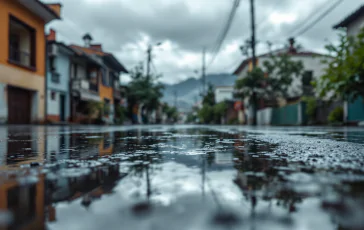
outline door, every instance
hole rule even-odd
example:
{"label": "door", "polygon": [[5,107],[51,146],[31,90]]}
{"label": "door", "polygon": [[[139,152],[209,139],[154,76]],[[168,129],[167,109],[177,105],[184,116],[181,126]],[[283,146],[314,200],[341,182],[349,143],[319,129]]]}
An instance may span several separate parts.
{"label": "door", "polygon": [[66,108],[65,104],[66,100],[65,102],[65,96],[64,94],[60,94],[60,121],[65,121],[65,106]]}
{"label": "door", "polygon": [[32,93],[31,91],[15,87],[9,86],[7,87],[8,95],[8,123],[11,124],[29,124],[31,121],[31,103]]}

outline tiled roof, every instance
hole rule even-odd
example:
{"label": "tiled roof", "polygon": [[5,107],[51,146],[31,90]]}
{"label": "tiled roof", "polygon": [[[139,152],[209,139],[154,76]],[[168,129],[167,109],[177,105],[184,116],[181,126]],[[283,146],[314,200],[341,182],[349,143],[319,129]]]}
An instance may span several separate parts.
{"label": "tiled roof", "polygon": [[123,72],[128,73],[128,72],[124,66],[117,60],[113,54],[101,51],[97,49],[85,47],[80,46],[76,45],[70,45],[70,47],[79,52],[83,52],[89,55],[91,55],[92,54],[101,56],[105,59],[112,62],[115,66],[116,65],[118,70]]}

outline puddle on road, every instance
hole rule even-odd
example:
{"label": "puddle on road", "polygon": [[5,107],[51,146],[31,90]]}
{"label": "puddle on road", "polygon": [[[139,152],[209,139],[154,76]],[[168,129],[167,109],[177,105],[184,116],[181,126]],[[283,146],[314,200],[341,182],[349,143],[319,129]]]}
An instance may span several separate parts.
{"label": "puddle on road", "polygon": [[[298,136],[284,133],[260,133],[227,129],[216,131],[212,129],[194,127],[139,129],[117,130],[58,127],[0,128],[0,229],[118,229],[122,226],[127,229],[313,229],[364,229],[364,195],[363,148],[360,141],[348,143],[340,135],[340,141],[309,135]],[[356,138],[362,134],[357,132],[346,136]],[[337,157],[337,162],[330,161]]]}

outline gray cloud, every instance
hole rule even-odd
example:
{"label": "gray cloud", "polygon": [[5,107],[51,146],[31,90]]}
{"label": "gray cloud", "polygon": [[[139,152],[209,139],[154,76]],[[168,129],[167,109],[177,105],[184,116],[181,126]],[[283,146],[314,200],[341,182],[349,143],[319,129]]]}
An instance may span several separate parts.
{"label": "gray cloud", "polygon": [[[55,27],[59,33],[59,38],[68,43],[76,43],[80,44],[82,35],[87,32],[91,33],[96,43],[103,43],[104,49],[115,53],[127,67],[131,68],[140,61],[145,59],[145,50],[135,45],[143,39],[145,34],[152,42],[161,41],[171,41],[174,50],[178,48],[180,52],[157,52],[155,63],[159,71],[166,72],[164,80],[170,82],[190,76],[189,70],[200,68],[200,60],[191,59],[191,63],[181,66],[177,64],[184,55],[200,55],[201,49],[204,45],[211,50],[224,23],[231,6],[232,1],[152,0],[107,0],[101,1],[79,0],[63,0],[63,20],[51,23],[50,27]],[[257,31],[258,40],[262,43],[259,47],[258,51],[263,53],[266,49],[263,42],[270,40],[278,46],[285,42],[288,37],[293,35],[288,33],[293,30],[311,11],[316,9],[325,2],[329,4],[330,0],[308,0],[302,1],[280,0],[256,0],[256,20],[259,27]],[[326,43],[325,39],[332,41],[337,37],[331,26],[356,9],[361,4],[357,1],[346,1],[323,20],[302,36],[297,38],[297,42],[301,43],[306,49],[321,50]],[[242,44],[244,40],[250,37],[250,21],[248,1],[241,1],[236,17],[222,49],[226,48],[226,45],[237,43]],[[231,71],[242,56],[237,48],[234,52],[222,52],[208,71],[215,72]],[[273,13],[290,13],[297,16],[297,21],[291,24],[273,25],[269,20],[269,16]],[[134,44],[136,51],[130,52],[125,48]],[[53,2],[53,0],[44,0],[44,2]],[[211,57],[210,52],[207,57]]]}

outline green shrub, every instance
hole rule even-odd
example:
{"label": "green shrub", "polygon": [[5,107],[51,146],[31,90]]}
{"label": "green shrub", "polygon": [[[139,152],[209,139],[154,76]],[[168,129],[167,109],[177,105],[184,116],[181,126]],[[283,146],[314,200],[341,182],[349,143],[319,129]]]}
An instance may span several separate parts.
{"label": "green shrub", "polygon": [[330,123],[334,123],[343,122],[344,114],[344,112],[342,107],[338,107],[336,108],[330,112],[329,117],[328,115],[328,120]]}
{"label": "green shrub", "polygon": [[231,125],[238,124],[239,122],[237,118],[231,118],[230,120],[229,118],[228,124]]}
{"label": "green shrub", "polygon": [[316,98],[312,97],[306,97],[302,100],[306,102],[306,111],[305,111],[307,116],[312,120],[315,118],[317,106],[317,102]]}

